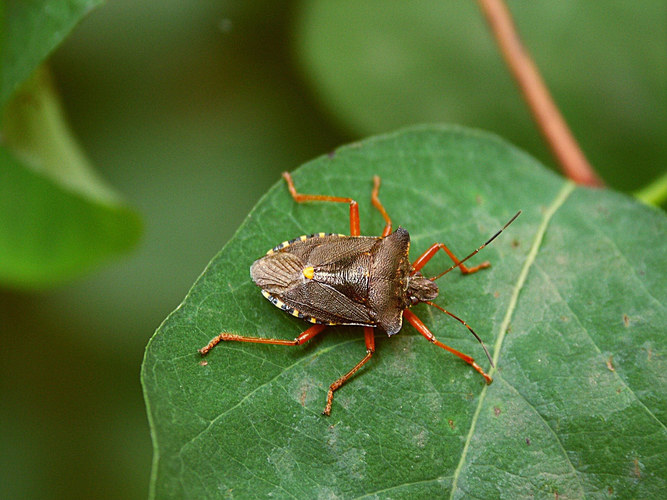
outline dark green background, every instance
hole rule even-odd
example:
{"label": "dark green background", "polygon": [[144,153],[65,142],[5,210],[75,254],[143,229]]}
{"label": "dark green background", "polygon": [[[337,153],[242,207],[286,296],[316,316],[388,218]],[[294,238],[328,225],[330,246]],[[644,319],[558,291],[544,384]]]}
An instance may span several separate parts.
{"label": "dark green background", "polygon": [[[46,293],[0,291],[2,464],[0,482],[11,497],[58,498],[143,498],[147,491],[152,450],[139,381],[139,369],[145,344],[161,321],[177,306],[207,263],[229,238],[263,192],[279,178],[279,173],[351,140],[419,121],[451,121],[496,131],[551,164],[508,77],[473,2],[421,2],[407,15],[356,11],[354,2],[342,3],[332,16],[329,2],[159,2],[117,0],[92,12],[52,57],[52,68],[73,128],[98,171],[144,216],[145,234],[137,249],[85,278]],[[619,1],[594,7],[586,1],[568,1],[527,9],[523,2],[511,2],[525,37],[575,132],[603,177],[619,190],[632,190],[662,171],[665,164],[667,69],[666,7],[662,1],[645,2],[640,9]],[[351,40],[370,41],[375,53],[348,47]],[[424,38],[428,47],[443,47],[433,58],[422,58]],[[386,104],[361,96],[406,96]],[[334,69],[336,79],[321,68]],[[397,50],[416,46],[416,52]]]}

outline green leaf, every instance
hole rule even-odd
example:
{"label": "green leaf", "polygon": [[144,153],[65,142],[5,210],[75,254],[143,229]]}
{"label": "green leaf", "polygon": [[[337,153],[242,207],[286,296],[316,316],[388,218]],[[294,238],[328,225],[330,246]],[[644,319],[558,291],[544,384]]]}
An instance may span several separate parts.
{"label": "green leaf", "polygon": [[[305,72],[326,109],[357,135],[375,134],[413,123],[454,122],[495,131],[549,164],[555,163],[535,124],[490,33],[477,2],[433,1],[393,2],[389,9],[385,1],[343,2],[336,0],[316,0],[303,3],[296,29],[297,54]],[[519,32],[564,115],[592,165],[609,184],[627,191],[641,187],[662,173],[667,160],[667,113],[663,112],[667,96],[667,10],[664,0],[648,0],[638,10],[623,0],[596,2],[564,0],[557,2],[508,2]]]}
{"label": "green leaf", "polygon": [[5,286],[20,288],[39,288],[53,285],[82,274],[96,264],[114,254],[128,250],[135,245],[141,232],[141,222],[137,214],[131,209],[96,175],[66,125],[58,98],[53,89],[48,72],[41,67],[22,87],[5,109],[2,132],[3,144],[0,148],[0,282]]}
{"label": "green leaf", "polygon": [[[610,191],[577,188],[541,167],[535,160],[492,135],[460,128],[431,126],[414,128],[352,144],[304,165],[293,176],[301,192],[355,197],[360,203],[362,234],[380,234],[384,221],[369,201],[373,174],[382,176],[380,197],[394,222],[411,231],[413,259],[435,241],[443,241],[460,256],[480,245],[520,208],[524,214],[473,261],[491,260],[492,268],[466,277],[454,271],[438,282],[441,292],[436,302],[469,322],[488,345],[497,365],[490,387],[467,364],[431,344],[408,325],[392,339],[377,330],[375,356],[335,396],[331,418],[321,416],[329,384],[355,365],[366,353],[361,328],[332,327],[304,346],[290,347],[228,342],[218,345],[203,361],[196,351],[221,331],[291,340],[309,325],[272,307],[248,277],[251,263],[281,241],[314,232],[349,232],[347,205],[323,203],[295,204],[281,180],[259,202],[232,240],[211,262],[180,306],[163,322],[146,349],[142,378],[155,449],[151,494],[158,498],[283,497],[461,498],[617,496],[656,499],[666,488],[667,467],[665,329],[667,323],[665,278],[667,221],[662,213]],[[488,369],[482,349],[462,325],[423,303],[413,308],[441,341],[474,357]],[[443,252],[425,267],[427,276],[451,265]]]}
{"label": "green leaf", "polygon": [[141,221],[133,210],[121,204],[114,204],[91,199],[72,190],[64,188],[48,177],[40,174],[19,161],[4,149],[0,147],[0,282],[5,286],[28,289],[46,287],[82,274],[103,260],[117,253],[126,251],[135,245],[141,232]]}
{"label": "green leaf", "polygon": [[14,92],[64,39],[78,22],[91,10],[103,0],[69,0],[65,2],[61,0],[6,0],[0,8],[4,8],[4,18],[0,16],[2,23],[0,55],[0,109]]}

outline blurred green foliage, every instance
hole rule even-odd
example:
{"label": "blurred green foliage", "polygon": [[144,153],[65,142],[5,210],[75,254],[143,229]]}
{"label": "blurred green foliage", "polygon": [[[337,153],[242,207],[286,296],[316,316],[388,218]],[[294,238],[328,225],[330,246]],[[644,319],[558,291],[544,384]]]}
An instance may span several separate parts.
{"label": "blurred green foliage", "polygon": [[[145,344],[165,316],[178,305],[209,260],[229,238],[262,193],[279,178],[279,173],[375,129],[361,125],[358,117],[377,118],[387,128],[423,120],[452,121],[492,129],[541,157],[546,154],[475,10],[449,1],[435,16],[434,3],[415,5],[403,23],[380,22],[378,11],[363,26],[377,56],[368,63],[359,58],[359,47],[346,47],[354,28],[359,33],[354,2],[341,4],[331,19],[318,14],[326,2],[165,1],[160,3],[117,0],[92,11],[49,60],[70,125],[100,176],[142,214],[146,234],[137,250],[89,276],[47,293],[0,291],[1,377],[0,483],[9,498],[142,498],[146,496],[152,451],[139,382],[139,369]],[[665,4],[654,2],[613,15],[640,29],[625,33],[607,13],[579,0],[529,7],[515,4],[519,26],[571,124],[603,175],[624,191],[634,189],[665,166],[664,116],[666,84]],[[423,25],[430,24],[442,34],[427,41],[444,50],[437,53],[437,66],[463,79],[433,77],[429,90],[421,73],[435,65],[417,60],[407,67],[395,64],[410,57],[398,36]],[[383,73],[400,71],[401,91],[421,106],[395,100],[396,118],[386,119],[371,98],[359,100],[349,93],[337,95],[330,89],[347,73],[359,96],[396,92],[396,85],[382,87]],[[7,27],[7,14],[20,4],[33,8],[58,2],[8,0],[4,4],[3,56],[19,32]],[[472,83],[490,78],[502,81],[503,93],[492,99]],[[322,65],[338,68],[335,82],[323,83]],[[626,136],[595,134],[602,124],[617,130],[632,130]],[[633,90],[634,74],[651,83],[650,92]],[[36,24],[38,34],[55,19],[53,10],[45,9],[45,24]],[[605,65],[617,53],[630,68]],[[341,19],[350,21],[350,34],[336,34]],[[492,75],[474,79],[466,69],[471,68]],[[412,112],[423,107],[437,112],[427,117]],[[359,78],[352,71],[361,61],[366,72]],[[68,2],[73,9],[98,2]],[[62,25],[59,33],[64,37],[72,25]],[[595,62],[599,62],[598,71],[583,71]],[[13,88],[3,79],[3,96]],[[607,168],[618,155],[624,162]],[[477,60],[470,51],[485,54]]]}
{"label": "blurred green foliage", "polygon": [[[392,130],[405,124],[444,121],[495,131],[551,166],[555,164],[505,64],[476,2],[420,0],[409,2],[393,2],[389,9],[385,0],[352,1],[320,0],[305,3],[297,28],[300,62],[330,114],[362,136]],[[623,0],[596,2],[569,0],[557,2],[507,1],[521,35],[562,112],[591,163],[608,185],[626,192],[641,187],[666,170],[667,155],[667,4],[662,0],[646,0],[639,8]]]}
{"label": "blurred green foliage", "polygon": [[21,87],[5,108],[2,123],[2,144],[0,148],[0,284],[20,289],[37,289],[54,285],[82,274],[109,257],[134,247],[141,232],[141,223],[138,215],[121,200],[99,177],[90,165],[67,126],[48,71],[42,65]]}
{"label": "blurred green foliage", "polygon": [[70,0],[66,2],[55,0],[7,0],[2,2],[1,8],[3,16],[2,32],[2,50],[0,54],[1,67],[0,76],[0,106],[5,104],[22,83],[31,76],[37,66],[60,44],[70,31],[88,11],[100,4],[103,0]]}

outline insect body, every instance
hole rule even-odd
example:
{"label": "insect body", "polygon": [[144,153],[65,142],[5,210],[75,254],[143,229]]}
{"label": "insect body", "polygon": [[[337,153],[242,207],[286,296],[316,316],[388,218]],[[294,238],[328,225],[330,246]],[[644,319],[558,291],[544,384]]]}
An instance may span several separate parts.
{"label": "insect body", "polygon": [[[356,325],[365,327],[366,356],[353,368],[330,386],[323,415],[330,415],[334,394],[372,355],[375,349],[374,328],[379,326],[390,336],[400,332],[404,318],[431,342],[451,352],[465,361],[478,371],[489,384],[493,381],[472,358],[438,341],[423,323],[409,308],[420,301],[434,306],[460,322],[482,343],[476,333],[461,319],[432,302],[439,293],[435,280],[458,266],[465,275],[490,266],[488,261],[470,269],[462,264],[498,236],[520,213],[516,214],[508,223],[484,244],[461,261],[442,243],[435,243],[411,264],[409,257],[410,238],[407,230],[400,227],[392,234],[392,223],[378,197],[380,181],[376,175],[371,199],[374,206],[381,212],[386,223],[382,237],[360,236],[358,206],[356,201],[346,198],[298,193],[289,174],[283,173],[295,202],[324,201],[349,203],[351,235],[319,233],[284,242],[268,251],[266,255],[254,262],[250,270],[251,278],[262,290],[262,294],[276,306],[291,314],[314,324],[294,340],[251,337],[221,333],[199,352],[204,356],[221,341],[238,341],[285,345],[299,345],[311,339],[329,325]],[[455,263],[450,268],[434,278],[425,278],[419,270],[442,248]],[[489,361],[493,364],[490,356],[484,347]]]}
{"label": "insect body", "polygon": [[390,336],[399,332],[402,325],[403,310],[415,303],[434,299],[438,293],[437,285],[417,272],[411,277],[411,265],[408,258],[410,241],[408,231],[399,227],[395,232],[386,237],[349,236],[333,234],[319,234],[301,238],[273,250],[253,264],[250,271],[252,279],[261,288],[265,297],[286,311],[314,323],[329,325],[381,326]]}

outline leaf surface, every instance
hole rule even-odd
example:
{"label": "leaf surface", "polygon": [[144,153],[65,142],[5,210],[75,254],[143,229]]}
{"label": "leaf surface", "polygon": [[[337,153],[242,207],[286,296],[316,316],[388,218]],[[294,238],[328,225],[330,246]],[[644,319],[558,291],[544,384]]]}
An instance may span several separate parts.
{"label": "leaf surface", "polygon": [[[321,416],[329,384],[355,365],[366,353],[361,328],[332,327],[304,346],[290,347],[228,342],[218,345],[203,361],[196,351],[221,331],[291,340],[308,326],[270,305],[249,278],[250,263],[281,241],[318,231],[348,233],[348,206],[328,203],[294,204],[283,182],[278,182],[256,206],[232,240],[211,262],[180,306],[163,322],[146,349],[142,378],[155,449],[151,494],[160,498],[278,497],[411,498],[442,497],[577,497],[588,496],[655,497],[666,490],[665,371],[665,238],[667,226],[664,215],[611,191],[573,187],[512,146],[485,133],[452,127],[429,126],[409,129],[352,144],[304,165],[293,176],[300,192],[354,197],[360,204],[362,234],[379,235],[384,223],[369,201],[373,174],[382,176],[381,198],[394,223],[410,230],[413,259],[435,241],[443,241],[461,257],[482,243],[521,208],[524,214],[472,262],[492,261],[492,268],[466,277],[455,271],[440,280],[437,303],[468,321],[488,345],[497,364],[490,387],[465,363],[432,345],[408,325],[392,339],[377,330],[375,356],[335,396],[331,418]],[[459,323],[422,303],[413,308],[441,341],[472,356],[488,369],[481,347]],[[443,252],[426,265],[425,273],[431,276],[451,264]]]}

